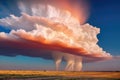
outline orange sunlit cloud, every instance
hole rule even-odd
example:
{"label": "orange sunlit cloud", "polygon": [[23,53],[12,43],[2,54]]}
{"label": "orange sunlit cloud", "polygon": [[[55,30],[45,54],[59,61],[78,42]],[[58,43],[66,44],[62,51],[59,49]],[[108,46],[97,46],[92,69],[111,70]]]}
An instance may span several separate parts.
{"label": "orange sunlit cloud", "polygon": [[[85,23],[88,16],[88,7],[85,2],[84,4],[83,0],[80,0],[80,4],[82,5],[78,6],[78,3],[74,2],[72,7],[71,4],[70,0],[65,0],[58,4],[58,5],[54,1],[52,2],[48,2],[52,0],[44,0],[33,1],[31,0],[28,2],[19,2],[18,4],[21,11],[21,16],[19,17],[14,15],[10,15],[10,17],[8,17],[0,19],[0,25],[1,25],[7,28],[9,28],[12,30],[8,33],[2,32],[0,32],[0,49],[1,47],[0,55],[13,56],[22,55],[24,56],[39,57],[52,60],[54,56],[56,67],[57,70],[58,68],[63,56],[67,63],[66,68],[68,70],[73,70],[74,64],[76,67],[77,72],[81,69],[82,65],[82,59],[84,63],[85,62],[101,61],[102,60],[111,59],[112,57],[113,56],[103,50],[97,43],[98,42],[97,35],[98,34],[100,33],[100,29],[88,24],[82,24]],[[80,68],[80,69],[77,68],[81,67]]]}

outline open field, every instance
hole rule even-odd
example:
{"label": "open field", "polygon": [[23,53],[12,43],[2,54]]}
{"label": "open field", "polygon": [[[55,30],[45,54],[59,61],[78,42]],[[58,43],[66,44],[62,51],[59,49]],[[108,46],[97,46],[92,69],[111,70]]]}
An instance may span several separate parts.
{"label": "open field", "polygon": [[75,72],[59,71],[33,71],[17,70],[0,70],[0,80],[24,80],[22,79],[27,80],[90,80],[88,79],[93,80],[120,80],[120,72]]}

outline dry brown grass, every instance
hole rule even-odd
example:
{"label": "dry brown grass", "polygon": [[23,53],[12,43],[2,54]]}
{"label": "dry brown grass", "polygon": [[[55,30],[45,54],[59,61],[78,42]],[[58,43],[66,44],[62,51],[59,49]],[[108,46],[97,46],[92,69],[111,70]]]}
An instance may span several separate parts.
{"label": "dry brown grass", "polygon": [[60,71],[31,71],[17,70],[0,70],[0,74],[2,75],[3,74],[7,74],[22,75],[36,75],[51,76],[56,76],[71,77],[94,77],[109,78],[119,78],[120,80],[120,72],[74,72]]}

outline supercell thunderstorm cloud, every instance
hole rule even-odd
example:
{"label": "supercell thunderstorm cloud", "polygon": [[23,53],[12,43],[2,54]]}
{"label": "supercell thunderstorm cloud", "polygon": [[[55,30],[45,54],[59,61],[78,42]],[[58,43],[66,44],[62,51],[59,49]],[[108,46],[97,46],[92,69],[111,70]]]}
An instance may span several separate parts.
{"label": "supercell thunderstorm cloud", "polygon": [[[90,62],[108,59],[113,57],[112,56],[97,45],[98,40],[96,35],[100,33],[100,29],[85,23],[85,21],[87,17],[85,13],[84,14],[85,11],[79,8],[79,14],[73,10],[67,9],[69,8],[64,8],[64,9],[50,3],[50,4],[43,2],[38,3],[38,1],[34,2],[32,1],[28,2],[24,2],[20,1],[18,3],[19,8],[21,11],[21,16],[16,16],[12,14],[9,16],[5,18],[0,19],[0,25],[5,27],[11,29],[10,33],[0,32],[0,55],[11,56],[15,56],[19,55],[35,57],[40,57],[46,59],[54,60],[55,62],[56,68],[58,71],[61,62],[62,60],[67,62],[65,69],[71,71],[71,70],[80,71],[82,67],[82,62]],[[77,14],[80,17],[76,17]]]}

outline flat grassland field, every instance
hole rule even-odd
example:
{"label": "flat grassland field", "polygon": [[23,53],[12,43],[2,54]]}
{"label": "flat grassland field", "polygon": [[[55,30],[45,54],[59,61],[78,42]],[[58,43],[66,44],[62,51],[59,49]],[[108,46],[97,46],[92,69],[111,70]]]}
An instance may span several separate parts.
{"label": "flat grassland field", "polygon": [[120,72],[84,72],[68,71],[34,71],[18,70],[0,70],[0,80],[15,80],[13,79],[17,80],[15,79],[20,80],[24,80],[22,79],[27,80],[84,80],[82,79],[86,80],[90,79],[95,80],[120,80]]}

